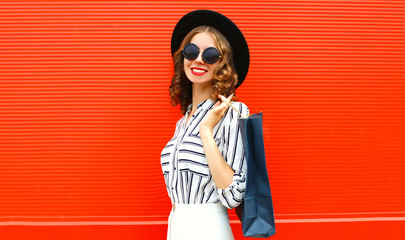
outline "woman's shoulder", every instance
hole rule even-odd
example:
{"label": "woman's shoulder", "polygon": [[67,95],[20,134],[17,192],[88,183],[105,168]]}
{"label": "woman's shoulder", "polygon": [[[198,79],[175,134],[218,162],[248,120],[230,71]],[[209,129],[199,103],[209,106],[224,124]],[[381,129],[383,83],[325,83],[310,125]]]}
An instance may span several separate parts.
{"label": "woman's shoulder", "polygon": [[250,109],[248,107],[245,103],[237,101],[236,102],[232,102],[232,106],[238,109],[238,108],[242,110],[247,111]]}
{"label": "woman's shoulder", "polygon": [[236,102],[232,102],[232,106],[238,106],[239,107],[248,109],[247,105],[245,103],[238,101],[234,101]]}
{"label": "woman's shoulder", "polygon": [[229,107],[229,109],[227,113],[228,114],[232,116],[236,116],[241,117],[240,115],[244,116],[248,116],[249,114],[249,110],[248,106],[245,103],[237,101],[231,103],[231,107]]}
{"label": "woman's shoulder", "polygon": [[185,115],[181,116],[177,121],[176,126],[177,129],[185,120]]}

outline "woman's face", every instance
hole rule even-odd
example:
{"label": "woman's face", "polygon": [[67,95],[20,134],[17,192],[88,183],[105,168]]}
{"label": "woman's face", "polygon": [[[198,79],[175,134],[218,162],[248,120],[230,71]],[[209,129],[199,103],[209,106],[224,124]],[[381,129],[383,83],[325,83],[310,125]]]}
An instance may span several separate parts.
{"label": "woman's face", "polygon": [[189,60],[184,57],[184,70],[187,77],[193,84],[206,84],[210,83],[211,84],[214,77],[214,72],[219,63],[219,60],[215,63],[211,64],[205,62],[202,57],[202,53],[206,48],[211,47],[218,48],[215,43],[214,39],[210,34],[206,32],[202,32],[197,34],[193,36],[190,42],[195,44],[201,50],[197,58],[193,60]]}

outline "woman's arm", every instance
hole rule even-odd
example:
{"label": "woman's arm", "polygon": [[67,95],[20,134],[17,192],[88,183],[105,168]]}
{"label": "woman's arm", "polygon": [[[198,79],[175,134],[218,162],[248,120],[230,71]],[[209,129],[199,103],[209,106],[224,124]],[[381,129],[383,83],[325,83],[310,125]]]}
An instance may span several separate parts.
{"label": "woman's arm", "polygon": [[232,100],[232,94],[227,100],[224,96],[220,95],[220,98],[224,101],[220,102],[217,102],[214,107],[204,118],[200,125],[200,135],[203,147],[208,164],[215,184],[217,188],[221,189],[225,189],[231,184],[233,180],[234,170],[227,164],[218,148],[213,136],[212,131],[215,126],[220,120],[223,116],[228,108],[228,104],[226,102]]}

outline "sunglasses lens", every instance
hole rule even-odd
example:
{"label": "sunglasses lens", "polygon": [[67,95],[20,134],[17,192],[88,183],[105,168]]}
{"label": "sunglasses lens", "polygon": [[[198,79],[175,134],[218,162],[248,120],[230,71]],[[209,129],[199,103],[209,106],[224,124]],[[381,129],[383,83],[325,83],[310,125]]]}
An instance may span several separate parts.
{"label": "sunglasses lens", "polygon": [[216,48],[210,47],[203,52],[203,58],[205,61],[206,62],[211,64],[215,63],[219,60],[220,56],[220,55],[219,51]]}
{"label": "sunglasses lens", "polygon": [[183,55],[186,59],[191,60],[196,59],[198,57],[199,51],[198,47],[194,44],[188,44],[184,47],[183,51]]}

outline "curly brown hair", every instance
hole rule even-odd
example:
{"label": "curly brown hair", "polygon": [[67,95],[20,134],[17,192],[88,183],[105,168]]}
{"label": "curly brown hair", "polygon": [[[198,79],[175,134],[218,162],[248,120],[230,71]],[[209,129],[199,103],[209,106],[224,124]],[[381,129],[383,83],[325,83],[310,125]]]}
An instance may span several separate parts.
{"label": "curly brown hair", "polygon": [[[210,98],[214,101],[218,100],[218,94],[221,94],[227,97],[235,92],[235,87],[238,82],[238,76],[233,64],[232,50],[228,41],[218,30],[210,26],[200,26],[193,29],[183,40],[180,47],[173,55],[174,68],[174,72],[169,89],[170,92],[171,104],[175,106],[180,103],[181,111],[183,115],[186,113],[188,107],[192,102],[192,83],[188,79],[184,71],[184,58],[182,54],[182,50],[185,45],[191,42],[192,37],[199,33],[206,32],[210,34],[213,38],[221,55],[220,61],[214,72],[213,86],[212,86]],[[234,95],[233,100],[234,101],[238,98]]]}

